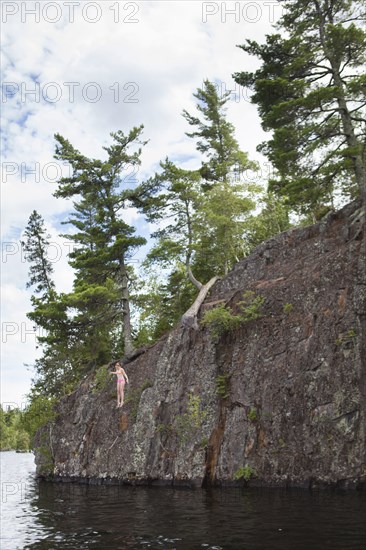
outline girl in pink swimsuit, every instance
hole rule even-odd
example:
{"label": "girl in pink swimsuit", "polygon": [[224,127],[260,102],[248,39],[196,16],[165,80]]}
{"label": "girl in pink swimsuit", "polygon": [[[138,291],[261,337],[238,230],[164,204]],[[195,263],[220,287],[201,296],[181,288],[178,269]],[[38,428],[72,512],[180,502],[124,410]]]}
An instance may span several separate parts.
{"label": "girl in pink swimsuit", "polygon": [[116,374],[117,376],[117,404],[116,408],[121,407],[123,406],[124,400],[124,394],[125,382],[129,383],[128,377],[125,371],[121,366],[119,362],[118,361],[115,365],[115,371],[111,372],[111,374]]}

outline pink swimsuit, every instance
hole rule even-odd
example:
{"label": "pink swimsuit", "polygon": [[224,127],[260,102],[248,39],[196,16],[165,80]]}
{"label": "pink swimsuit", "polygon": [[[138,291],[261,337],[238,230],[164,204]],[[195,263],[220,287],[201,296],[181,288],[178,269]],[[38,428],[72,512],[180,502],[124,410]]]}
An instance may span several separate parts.
{"label": "pink swimsuit", "polygon": [[124,378],[119,379],[121,378],[117,378],[117,384],[120,383],[126,384],[125,383],[125,378],[123,377]]}

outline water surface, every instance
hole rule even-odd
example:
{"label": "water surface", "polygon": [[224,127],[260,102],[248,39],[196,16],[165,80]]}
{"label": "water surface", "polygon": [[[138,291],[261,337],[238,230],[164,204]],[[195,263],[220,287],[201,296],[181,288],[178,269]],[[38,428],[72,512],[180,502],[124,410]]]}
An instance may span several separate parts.
{"label": "water surface", "polygon": [[228,550],[306,550],[339,549],[366,550],[366,495],[359,493],[240,489],[212,490],[145,487],[88,486],[84,485],[37,482],[34,477],[33,454],[0,453],[2,487],[1,550],[111,549]]}

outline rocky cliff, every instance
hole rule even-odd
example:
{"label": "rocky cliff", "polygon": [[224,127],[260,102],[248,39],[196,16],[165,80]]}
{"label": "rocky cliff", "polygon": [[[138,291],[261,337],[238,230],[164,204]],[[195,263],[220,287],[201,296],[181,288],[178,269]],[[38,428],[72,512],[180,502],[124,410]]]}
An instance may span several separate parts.
{"label": "rocky cliff", "polygon": [[246,483],[257,485],[314,487],[321,486],[365,487],[366,473],[366,293],[365,238],[356,212],[360,205],[352,203],[313,226],[288,231],[260,245],[249,257],[237,264],[229,275],[215,284],[199,315],[223,303],[232,314],[237,313],[245,292],[252,291],[251,297],[262,297],[263,303],[258,310],[260,315],[214,337],[209,326],[200,326],[198,330],[177,327],[125,367],[130,379],[124,407],[116,410],[115,379],[103,383],[103,369],[89,375],[72,394],[64,398],[57,408],[58,418],[38,432],[36,451],[37,474],[48,479],[108,483],[159,483],[200,485]]}

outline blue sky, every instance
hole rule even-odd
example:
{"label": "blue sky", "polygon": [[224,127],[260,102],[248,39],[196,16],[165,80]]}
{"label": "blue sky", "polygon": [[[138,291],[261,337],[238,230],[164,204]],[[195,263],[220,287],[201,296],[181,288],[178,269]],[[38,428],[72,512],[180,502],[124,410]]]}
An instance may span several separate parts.
{"label": "blue sky", "polygon": [[[227,116],[235,126],[241,148],[261,164],[262,176],[268,175],[268,163],[256,151],[256,145],[265,139],[256,109],[248,100],[248,93],[236,85],[231,76],[234,72],[255,69],[257,62],[235,46],[249,38],[264,42],[265,35],[273,31],[272,24],[282,11],[277,1],[247,2],[150,1],[138,2],[84,2],[62,2],[2,2],[2,115],[2,194],[1,209],[2,259],[1,291],[2,317],[1,402],[23,407],[32,376],[32,364],[39,353],[26,312],[30,310],[30,291],[26,289],[28,267],[22,254],[19,240],[33,208],[43,216],[53,244],[52,254],[58,291],[68,291],[72,284],[72,272],[67,263],[68,242],[58,234],[69,230],[59,223],[66,216],[70,206],[69,201],[53,198],[57,177],[67,168],[54,161],[54,133],[60,133],[85,154],[97,158],[103,156],[102,146],[109,143],[109,133],[120,129],[126,132],[134,126],[144,124],[144,139],[150,139],[142,154],[142,165],[137,176],[139,181],[152,174],[166,155],[188,168],[198,164],[194,141],[184,136],[188,125],[181,115],[182,110],[195,111],[193,94],[206,78],[217,82],[223,91],[233,90]],[[128,221],[146,234],[146,222],[132,209]]]}

